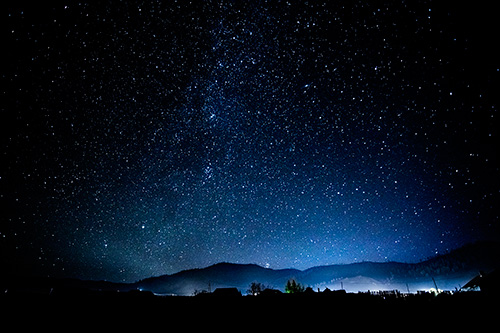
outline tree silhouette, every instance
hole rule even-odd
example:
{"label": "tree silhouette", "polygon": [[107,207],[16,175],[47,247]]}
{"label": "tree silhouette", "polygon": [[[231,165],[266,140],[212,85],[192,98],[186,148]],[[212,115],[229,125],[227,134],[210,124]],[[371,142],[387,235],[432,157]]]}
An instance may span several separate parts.
{"label": "tree silhouette", "polygon": [[293,279],[289,279],[285,287],[285,292],[288,293],[300,293],[304,292],[305,289],[303,285],[299,283],[298,283]]}
{"label": "tree silhouette", "polygon": [[266,288],[262,283],[258,282],[252,282],[250,285],[248,291],[247,289],[247,293],[255,296],[260,294]]}

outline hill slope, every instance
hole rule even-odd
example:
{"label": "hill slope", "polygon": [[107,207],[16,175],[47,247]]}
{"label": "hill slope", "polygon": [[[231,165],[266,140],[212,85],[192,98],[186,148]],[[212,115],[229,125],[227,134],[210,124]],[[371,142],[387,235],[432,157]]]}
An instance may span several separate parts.
{"label": "hill slope", "polygon": [[301,271],[293,269],[276,270],[264,268],[254,264],[243,264],[219,263],[202,269],[195,269],[182,271],[171,275],[167,275],[145,279],[136,283],[137,287],[141,289],[153,291],[157,293],[185,295],[191,295],[196,290],[208,290],[210,285],[211,289],[226,287],[236,287],[244,292],[251,282],[256,281],[263,283],[267,286],[271,287],[278,288],[285,284],[289,278],[300,275]]}

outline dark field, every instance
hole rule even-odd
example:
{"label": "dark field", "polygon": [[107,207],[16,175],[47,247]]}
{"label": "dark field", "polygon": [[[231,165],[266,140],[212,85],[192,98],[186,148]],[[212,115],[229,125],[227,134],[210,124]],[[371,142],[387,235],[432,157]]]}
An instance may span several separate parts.
{"label": "dark field", "polygon": [[[148,292],[106,292],[75,290],[50,295],[30,293],[3,294],[0,298],[3,319],[14,320],[23,325],[48,324],[65,319],[84,324],[97,320],[107,324],[119,323],[156,322],[160,321],[171,324],[189,319],[189,325],[200,325],[199,319],[208,320],[213,323],[227,323],[228,320],[250,322],[260,322],[267,320],[276,320],[288,323],[316,320],[323,321],[354,321],[358,324],[367,324],[366,320],[387,322],[396,321],[446,323],[472,322],[476,325],[483,323],[494,322],[498,306],[498,296],[476,292],[436,295],[428,293],[419,295],[413,294],[396,296],[392,295],[381,296],[363,293],[327,295],[316,293],[312,294],[260,296],[219,297],[210,295],[188,297],[180,296],[156,296]],[[20,320],[14,318],[30,318],[30,320]]]}

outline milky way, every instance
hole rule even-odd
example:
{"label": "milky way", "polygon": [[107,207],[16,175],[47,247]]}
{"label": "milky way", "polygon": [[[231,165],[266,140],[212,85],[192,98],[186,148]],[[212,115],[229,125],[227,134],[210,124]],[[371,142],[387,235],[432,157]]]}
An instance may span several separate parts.
{"label": "milky way", "polygon": [[293,1],[200,1],[195,4],[180,1],[167,4],[152,2],[104,4],[75,3],[12,7],[2,12],[4,51],[8,55],[2,70],[2,161],[0,187],[3,212],[0,233],[2,264],[11,273],[128,281],[221,262],[254,263],[273,268],[292,267],[302,269],[317,265],[363,261],[418,261],[477,240],[498,238],[499,163],[498,158],[498,85],[500,63],[496,38],[498,28],[488,8],[447,7],[432,1],[374,3],[366,1],[297,2]]}

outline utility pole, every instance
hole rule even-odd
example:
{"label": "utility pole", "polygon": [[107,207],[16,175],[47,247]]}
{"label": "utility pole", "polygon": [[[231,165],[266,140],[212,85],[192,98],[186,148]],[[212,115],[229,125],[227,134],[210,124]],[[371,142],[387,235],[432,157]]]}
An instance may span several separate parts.
{"label": "utility pole", "polygon": [[438,287],[434,278],[432,276],[432,280],[434,284],[436,290],[436,294],[440,293],[439,292],[439,291]]}

